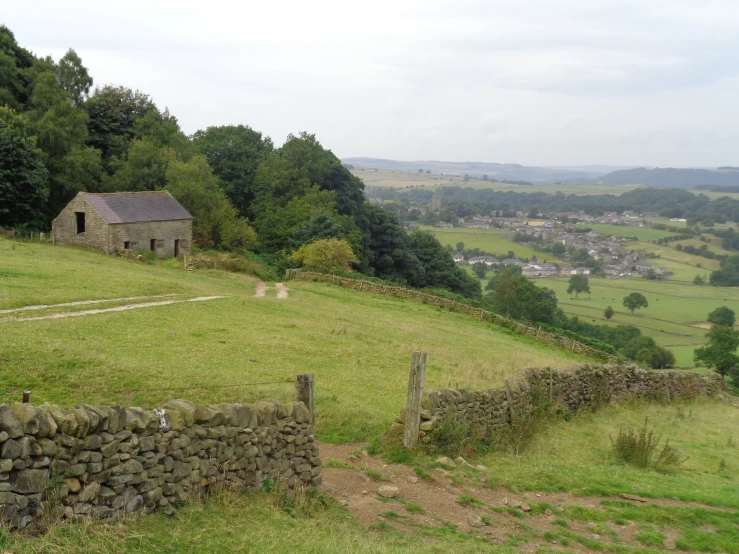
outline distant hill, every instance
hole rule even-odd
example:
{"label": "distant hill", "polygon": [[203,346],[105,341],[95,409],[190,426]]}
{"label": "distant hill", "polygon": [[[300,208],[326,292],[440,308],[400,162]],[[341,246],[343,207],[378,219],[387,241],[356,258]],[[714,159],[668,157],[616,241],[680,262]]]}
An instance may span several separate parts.
{"label": "distant hill", "polygon": [[600,177],[599,181],[605,185],[622,185],[633,184],[651,187],[681,188],[690,189],[706,185],[723,187],[728,186],[739,186],[739,168],[729,167],[718,168],[720,169],[691,169],[657,168],[652,169],[640,168],[614,171]]}
{"label": "distant hill", "polygon": [[526,181],[538,184],[547,184],[557,182],[563,182],[575,184],[583,184],[592,183],[604,174],[622,168],[610,166],[582,166],[562,167],[528,166],[517,164],[510,164],[475,162],[450,162],[430,160],[403,161],[386,159],[358,157],[342,158],[342,163],[349,164],[356,168],[375,169],[415,172],[421,169],[430,171],[435,174],[458,175],[469,175],[473,177],[481,177],[485,175],[494,180]]}

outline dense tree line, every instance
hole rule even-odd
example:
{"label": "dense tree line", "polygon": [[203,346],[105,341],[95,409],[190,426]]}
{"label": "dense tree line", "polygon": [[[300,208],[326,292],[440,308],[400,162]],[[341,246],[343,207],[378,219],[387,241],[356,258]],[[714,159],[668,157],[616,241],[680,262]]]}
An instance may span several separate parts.
{"label": "dense tree line", "polygon": [[291,254],[311,243],[325,239],[344,240],[352,249],[353,270],[412,286],[444,289],[470,297],[481,296],[479,283],[455,265],[450,255],[432,235],[421,233],[407,234],[394,215],[365,202],[363,182],[351,174],[336,156],[309,133],[292,135],[279,147],[261,133],[243,125],[212,126],[187,137],[170,111],[160,110],[147,94],[121,86],[104,85],[93,89],[93,79],[74,50],[70,50],[59,60],[40,58],[18,45],[10,29],[0,26],[0,226],[23,226],[37,230],[47,230],[53,217],[80,191],[97,192],[168,190],[194,215],[194,241],[200,248],[236,251],[247,249],[261,254],[279,270],[297,263]]}
{"label": "dense tree line", "polygon": [[[582,210],[589,215],[597,216],[610,211],[621,213],[625,211],[660,213],[664,217],[688,219],[690,224],[698,222],[709,226],[716,222],[739,221],[739,200],[725,197],[712,200],[703,194],[694,194],[686,190],[645,188],[635,189],[618,196],[606,194],[594,195],[577,195],[560,193],[499,191],[446,186],[437,191],[418,188],[403,190],[376,187],[368,190],[368,196],[388,201],[430,202],[433,194],[441,194],[443,210],[451,217],[464,217],[468,215],[482,215],[498,210],[507,215],[520,211],[527,215],[533,207],[542,212],[562,212]],[[683,227],[676,232],[687,232]]]}

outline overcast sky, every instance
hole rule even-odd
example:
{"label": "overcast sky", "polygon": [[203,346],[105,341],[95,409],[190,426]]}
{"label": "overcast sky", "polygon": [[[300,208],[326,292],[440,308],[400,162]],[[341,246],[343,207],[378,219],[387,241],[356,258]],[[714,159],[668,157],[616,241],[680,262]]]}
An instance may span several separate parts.
{"label": "overcast sky", "polygon": [[206,126],[243,123],[266,134],[280,145],[288,134],[307,130],[340,157],[356,156],[555,165],[609,164],[614,165],[700,166],[739,165],[739,0],[510,0],[470,2],[462,0],[320,1],[129,0],[122,2],[71,0],[4,3],[0,19],[14,32],[19,43],[39,55],[61,56],[71,46],[81,57],[97,84],[120,84],[149,93],[160,108],[168,107],[188,134]]}

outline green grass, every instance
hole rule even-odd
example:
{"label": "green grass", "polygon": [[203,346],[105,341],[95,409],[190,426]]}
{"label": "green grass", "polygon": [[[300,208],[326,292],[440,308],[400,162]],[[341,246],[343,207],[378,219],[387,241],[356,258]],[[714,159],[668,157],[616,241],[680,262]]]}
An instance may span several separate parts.
{"label": "green grass", "polygon": [[[568,282],[566,278],[536,279],[537,285],[549,288],[556,292],[560,307],[569,315],[578,315],[584,322],[610,325],[627,324],[638,326],[642,333],[655,339],[658,344],[669,348],[676,354],[676,364],[681,367],[692,366],[693,349],[705,343],[705,324],[708,313],[720,306],[726,306],[739,313],[739,289],[701,286],[671,281],[658,282],[641,279],[618,280],[590,278],[591,295],[583,294],[577,299],[567,294]],[[636,310],[633,316],[623,305],[622,298],[632,292],[639,292],[647,298],[650,306]],[[611,320],[606,320],[602,312],[610,305],[617,312]]]}
{"label": "green grass", "polygon": [[[739,408],[705,399],[693,402],[660,405],[637,402],[608,406],[596,413],[582,413],[568,422],[551,423],[535,437],[529,449],[519,457],[493,453],[481,457],[482,463],[488,466],[490,481],[517,491],[566,491],[579,495],[617,496],[623,492],[650,498],[665,498],[699,502],[714,506],[739,508],[739,467],[737,446],[728,437],[739,435]],[[613,454],[610,437],[615,437],[623,424],[638,429],[644,422],[645,417],[649,417],[649,424],[674,446],[682,450],[689,459],[677,469],[668,473],[642,469],[619,463]]]}
{"label": "green grass", "polygon": [[443,186],[452,186],[466,188],[527,193],[534,193],[543,192],[549,194],[560,192],[565,194],[586,195],[608,194],[617,196],[640,187],[634,185],[614,186],[589,184],[589,185],[566,184],[556,185],[519,185],[474,179],[465,182],[462,176],[445,176],[388,170],[361,170],[357,168],[351,170],[353,174],[361,178],[367,186],[386,187],[391,188],[422,187],[437,188]]}
{"label": "green grass", "polygon": [[644,228],[586,222],[576,224],[578,227],[589,228],[601,234],[608,235],[631,238],[636,237],[641,241],[655,240],[674,235],[670,232],[649,228]]}
{"label": "green grass", "polygon": [[429,226],[421,226],[420,229],[431,231],[442,244],[456,247],[457,242],[463,242],[466,249],[479,248],[484,251],[496,254],[503,255],[512,250],[520,258],[531,258],[535,256],[541,261],[545,260],[554,261],[558,259],[552,255],[539,252],[524,244],[515,242],[509,238],[510,232],[493,229],[480,229],[460,228],[446,229]]}
{"label": "green grass", "polygon": [[[23,390],[31,390],[33,403],[53,402],[71,406],[79,402],[153,407],[177,396],[204,403],[257,401],[265,398],[292,399],[294,375],[309,372],[315,374],[315,401],[320,439],[337,442],[368,439],[386,431],[405,403],[411,350],[428,351],[426,388],[459,387],[485,388],[500,385],[503,379],[528,366],[564,367],[584,359],[468,317],[418,303],[356,292],[332,285],[307,282],[289,282],[290,298],[278,301],[270,291],[266,298],[254,298],[255,278],[213,270],[186,272],[169,260],[151,266],[70,247],[0,241],[0,256],[5,274],[32,274],[36,278],[0,277],[0,310],[21,305],[173,292],[182,296],[223,295],[227,298],[205,302],[179,304],[56,320],[0,322],[2,345],[0,352],[0,401],[19,401]],[[256,386],[252,383],[276,383]]]}

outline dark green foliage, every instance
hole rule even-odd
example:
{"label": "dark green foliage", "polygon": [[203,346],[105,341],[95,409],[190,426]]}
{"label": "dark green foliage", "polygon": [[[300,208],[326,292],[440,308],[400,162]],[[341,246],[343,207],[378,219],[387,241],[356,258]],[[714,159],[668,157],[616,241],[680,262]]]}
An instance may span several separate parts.
{"label": "dark green foliage", "polygon": [[21,224],[40,224],[42,219],[42,210],[48,196],[47,180],[48,173],[43,164],[43,153],[36,146],[34,139],[30,137],[23,119],[12,109],[0,106],[0,227]]}
{"label": "dark green foliage", "polygon": [[739,333],[732,328],[721,325],[713,325],[706,335],[708,343],[703,347],[697,348],[694,353],[694,359],[696,363],[702,363],[710,367],[715,368],[717,372],[723,376],[730,375],[736,380],[739,379],[739,356],[736,355],[736,351],[739,346]]}
{"label": "dark green foliage", "polygon": [[254,183],[258,166],[268,156],[274,153],[274,147],[270,138],[244,125],[209,127],[204,131],[197,131],[193,136],[194,143],[207,159],[214,172],[221,180],[224,190],[242,216],[254,216],[250,209],[255,196]]}
{"label": "dark green foliage", "polygon": [[487,264],[480,262],[476,262],[472,267],[475,274],[479,279],[484,279],[488,270]]}
{"label": "dark green foliage", "polygon": [[615,312],[615,310],[610,306],[609,306],[605,309],[604,313],[604,317],[608,320],[609,320],[614,316]]}
{"label": "dark green foliage", "polygon": [[720,261],[720,270],[712,271],[709,277],[709,283],[714,286],[735,286],[739,285],[739,255],[734,255]]}
{"label": "dark green foliage", "polygon": [[590,293],[590,290],[588,278],[584,275],[574,275],[569,278],[568,285],[567,294],[572,294],[574,291],[576,299],[581,292]]}
{"label": "dark green foliage", "polygon": [[693,284],[696,285],[704,285],[705,283],[704,279],[699,275],[696,275],[696,276],[693,281]]}
{"label": "dark green foliage", "polygon": [[726,306],[722,306],[712,311],[708,316],[707,321],[717,325],[721,325],[729,327],[733,327],[736,321],[735,312]]}
{"label": "dark green foliage", "polygon": [[409,235],[408,247],[418,260],[424,271],[416,273],[414,277],[408,279],[409,285],[419,288],[434,288],[447,290],[472,298],[481,297],[481,288],[479,282],[473,278],[462,269],[455,264],[451,255],[431,233],[416,231]]}
{"label": "dark green foliage", "polygon": [[631,293],[623,299],[623,305],[630,310],[633,315],[635,309],[642,307],[648,307],[648,302],[646,298],[640,293],[635,292]]}
{"label": "dark green foliage", "polygon": [[493,277],[486,286],[486,290],[492,291],[491,303],[495,312],[512,318],[533,323],[553,323],[558,302],[555,293],[548,289],[536,286],[533,282],[521,275],[517,275],[509,269],[505,269]]}

